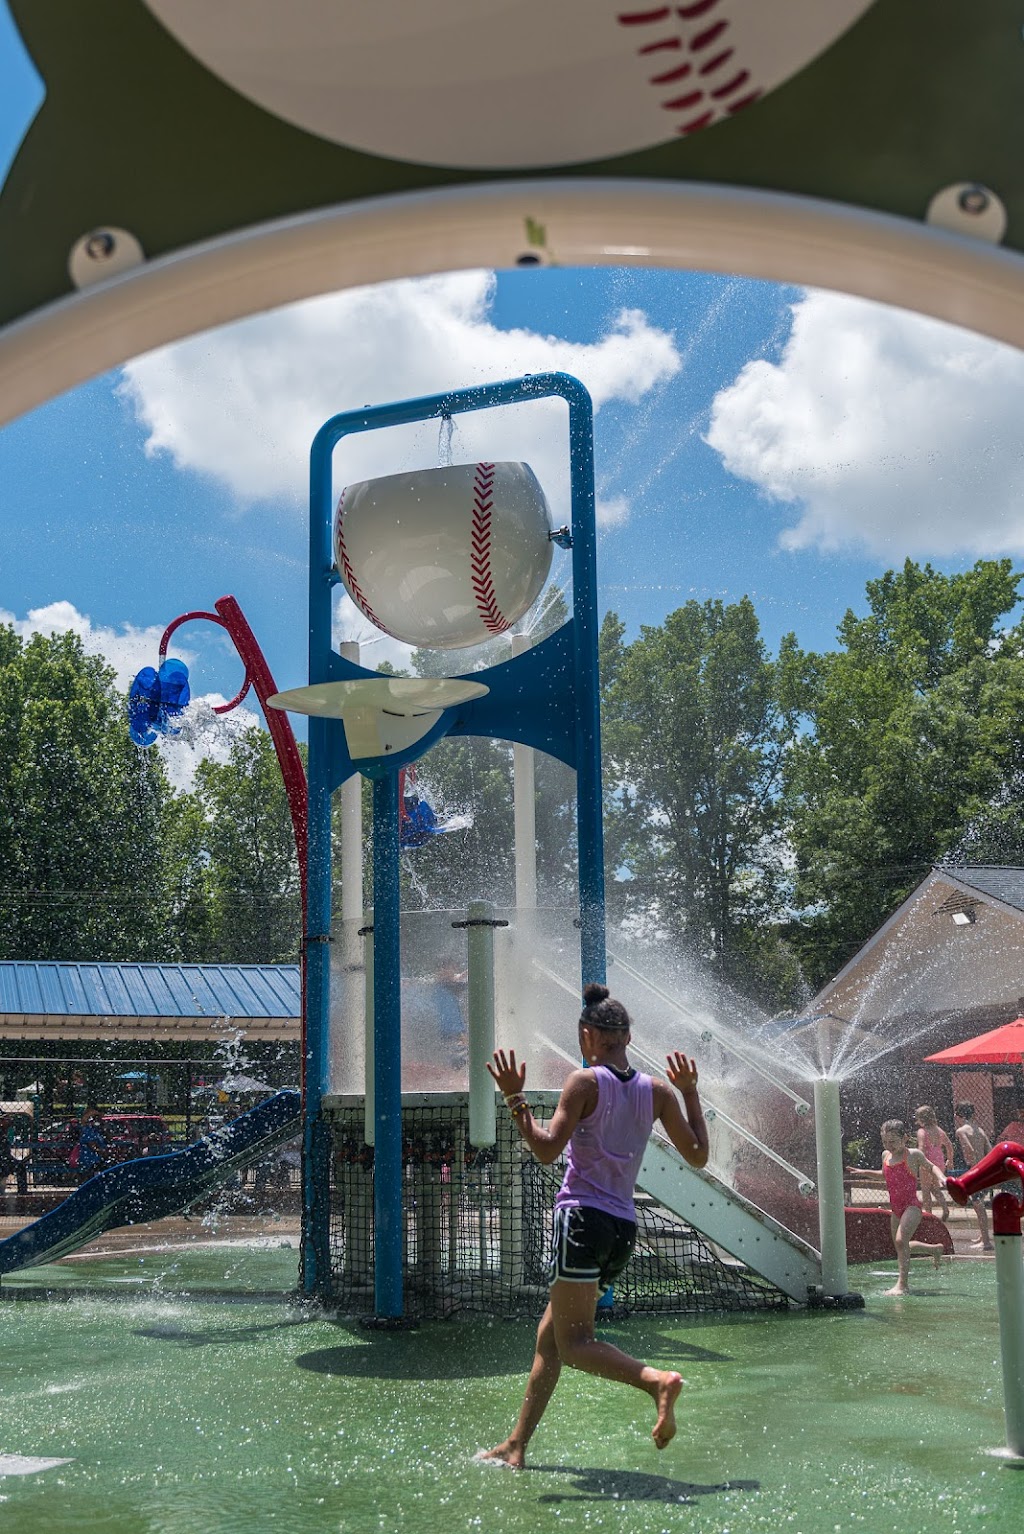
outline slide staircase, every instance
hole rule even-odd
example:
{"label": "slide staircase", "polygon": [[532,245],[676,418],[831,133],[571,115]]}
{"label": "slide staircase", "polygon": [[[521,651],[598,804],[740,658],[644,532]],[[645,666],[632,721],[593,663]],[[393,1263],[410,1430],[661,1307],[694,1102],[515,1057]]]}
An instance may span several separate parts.
{"label": "slide staircase", "polygon": [[54,1209],[0,1243],[0,1275],[67,1256],[111,1228],[156,1220],[186,1210],[229,1178],[300,1131],[301,1096],[297,1090],[282,1091],[180,1151],[139,1158],[107,1168],[76,1189]]}

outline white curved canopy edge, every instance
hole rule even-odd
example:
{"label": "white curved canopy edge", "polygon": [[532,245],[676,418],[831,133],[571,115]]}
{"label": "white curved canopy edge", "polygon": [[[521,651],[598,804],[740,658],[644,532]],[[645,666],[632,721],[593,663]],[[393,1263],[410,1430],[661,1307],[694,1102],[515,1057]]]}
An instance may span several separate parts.
{"label": "white curved canopy edge", "polygon": [[[1024,257],[911,221],[808,198],[716,186],[616,180],[545,180],[479,185],[365,200],[245,229],[152,262],[53,304],[0,331],[0,425],[81,383],[151,349],[280,305],[349,287],[452,270],[511,266],[527,251],[559,266],[632,265],[718,272],[836,290],[927,314],[1024,348]],[[544,250],[529,246],[525,220],[544,229]]]}

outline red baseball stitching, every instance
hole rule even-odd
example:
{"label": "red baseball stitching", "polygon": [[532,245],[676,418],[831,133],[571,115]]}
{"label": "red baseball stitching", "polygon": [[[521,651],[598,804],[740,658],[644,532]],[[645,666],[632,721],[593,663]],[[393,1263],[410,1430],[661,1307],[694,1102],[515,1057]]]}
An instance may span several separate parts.
{"label": "red baseball stitching", "polygon": [[[749,72],[740,68],[723,85],[692,88],[661,102],[662,110],[688,115],[675,127],[678,134],[685,135],[698,131],[716,120],[719,115],[736,113],[760,98],[761,91],[756,89],[731,102],[725,100],[749,82]],[[721,0],[691,0],[687,3],[619,13],[617,19],[620,25],[631,28],[672,27],[675,17],[686,23],[700,21],[719,4]],[[637,52],[640,57],[666,52],[699,55],[718,41],[729,30],[729,19],[717,19],[688,36],[663,35],[638,47]],[[735,50],[727,45],[705,61],[688,59],[648,77],[648,84],[657,87],[668,86],[690,78],[696,65],[701,82],[714,75],[733,58]]]}
{"label": "red baseball stitching", "polygon": [[478,463],[475,467],[471,516],[471,580],[479,615],[489,633],[500,634],[512,626],[502,613],[498,604],[494,587],[491,566],[491,546],[494,476],[495,472],[494,463]]}
{"label": "red baseball stitching", "polygon": [[395,637],[390,629],[379,619],[362,590],[349,556],[344,536],[343,519],[344,490],[339,500],[336,517],[336,546],[347,588],[360,611],[379,629]]}

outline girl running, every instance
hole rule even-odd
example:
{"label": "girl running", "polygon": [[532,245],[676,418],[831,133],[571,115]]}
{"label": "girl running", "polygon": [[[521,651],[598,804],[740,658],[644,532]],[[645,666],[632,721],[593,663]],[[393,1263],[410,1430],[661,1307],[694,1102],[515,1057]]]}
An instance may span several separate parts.
{"label": "girl running", "polygon": [[867,1174],[886,1183],[891,1209],[891,1228],[898,1266],[897,1284],[885,1294],[900,1295],[909,1293],[909,1260],[912,1255],[931,1255],[937,1269],[946,1247],[941,1243],[926,1243],[911,1239],[920,1224],[923,1212],[918,1196],[919,1183],[937,1177],[944,1189],[945,1178],[929,1161],[922,1151],[908,1145],[909,1134],[902,1120],[889,1120],[881,1125],[881,1138],[884,1150],[882,1172]]}
{"label": "girl running", "polygon": [[676,1433],[674,1410],[683,1382],[678,1372],[653,1369],[594,1336],[597,1298],[625,1269],[636,1238],[635,1180],[654,1122],[659,1120],[673,1145],[690,1165],[703,1168],[708,1159],[708,1136],[698,1094],[696,1063],[677,1052],[667,1059],[668,1083],[637,1072],[629,1063],[630,1021],[626,1010],[602,985],[587,985],[579,1025],[579,1048],[588,1068],[574,1070],[566,1082],[551,1122],[545,1127],[534,1119],[523,1094],[527,1068],[498,1050],[489,1071],[502,1093],[524,1141],[541,1165],[551,1165],[568,1146],[565,1174],[556,1201],[549,1272],[550,1298],[538,1328],[535,1355],[517,1425],[508,1439],[478,1457],[523,1469],[527,1447],[553,1393],[563,1364],[632,1386],[652,1396],[657,1414],[652,1435],[657,1448],[664,1449]]}

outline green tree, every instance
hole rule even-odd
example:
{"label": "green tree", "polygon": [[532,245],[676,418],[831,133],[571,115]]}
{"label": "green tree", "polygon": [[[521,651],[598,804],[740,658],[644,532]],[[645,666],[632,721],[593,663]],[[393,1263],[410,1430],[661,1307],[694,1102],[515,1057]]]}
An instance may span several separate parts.
{"label": "green tree", "polygon": [[0,629],[0,805],[0,953],[9,958],[84,960],[155,959],[165,957],[167,893],[162,854],[163,834],[170,792],[159,760],[137,751],[128,738],[123,698],[116,689],[113,671],[98,657],[86,655],[76,635],[36,636],[23,644],[11,628]]}
{"label": "green tree", "polygon": [[[250,729],[233,741],[227,763],[204,760],[197,769],[194,793],[203,821],[205,850],[196,850],[196,826],[185,819],[180,847],[190,855],[190,868],[205,864],[205,875],[197,894],[208,916],[213,951],[208,957],[222,963],[280,963],[297,961],[301,935],[300,889],[294,838],[287,799],[271,738],[261,729]],[[188,875],[195,889],[195,873]]]}
{"label": "green tree", "polygon": [[796,896],[805,916],[793,935],[815,984],[833,974],[901,902],[934,862],[970,848],[972,826],[987,847],[1000,823],[1012,831],[1016,816],[1009,787],[1024,768],[1024,667],[1020,629],[1000,630],[999,623],[1016,605],[1019,579],[1008,560],[977,562],[970,571],[949,575],[909,562],[867,585],[868,613],[859,617],[849,610],[839,628],[840,650],[813,659],[814,693],[807,706],[810,727],[788,761],[788,781],[792,796],[792,836],[797,862]]}
{"label": "green tree", "polygon": [[619,889],[627,910],[650,914],[730,983],[773,1004],[786,1000],[797,979],[796,965],[779,937],[787,879],[784,836],[783,765],[797,735],[804,663],[791,636],[784,639],[777,662],[766,654],[753,604],[746,597],[736,604],[692,601],[668,616],[661,627],[644,627],[638,639],[626,646],[618,619],[612,614],[603,625],[605,752],[613,854],[630,877]]}

